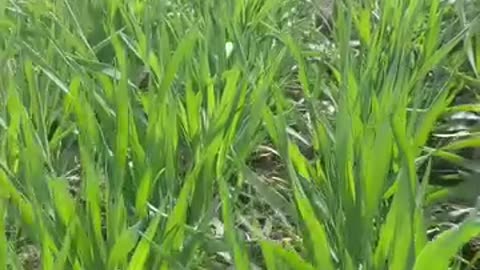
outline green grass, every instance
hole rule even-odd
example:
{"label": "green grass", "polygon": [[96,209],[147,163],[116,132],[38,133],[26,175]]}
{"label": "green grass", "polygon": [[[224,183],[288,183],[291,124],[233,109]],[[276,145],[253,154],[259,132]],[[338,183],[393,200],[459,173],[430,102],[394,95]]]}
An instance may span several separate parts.
{"label": "green grass", "polygon": [[[480,171],[476,162],[457,155],[458,150],[479,146],[478,131],[451,142],[432,142],[432,134],[438,131],[439,121],[455,111],[478,111],[478,102],[472,98],[466,106],[452,102],[461,93],[478,89],[480,62],[480,6],[474,1],[406,0],[384,1],[335,1],[330,29],[316,29],[325,1],[263,0],[205,1],[129,1],[113,0],[91,1],[0,1],[0,216],[0,269],[226,269],[231,266],[239,269],[465,269],[457,255],[462,246],[480,233],[480,218],[475,211],[456,228],[447,230],[431,241],[426,233],[431,224],[426,210],[433,202],[459,196],[474,202],[480,191],[463,186],[438,190],[428,184],[433,160],[443,158],[469,171],[467,184],[474,185]],[[141,78],[149,81],[139,87]]]}

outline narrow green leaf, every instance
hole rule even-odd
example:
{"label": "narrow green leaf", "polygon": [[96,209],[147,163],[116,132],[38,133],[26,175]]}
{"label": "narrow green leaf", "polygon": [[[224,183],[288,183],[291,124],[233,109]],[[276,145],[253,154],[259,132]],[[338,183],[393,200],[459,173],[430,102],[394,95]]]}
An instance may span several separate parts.
{"label": "narrow green leaf", "polygon": [[246,166],[243,166],[243,173],[246,179],[256,190],[258,194],[262,194],[263,199],[269,203],[271,207],[277,209],[281,212],[286,214],[286,215],[294,217],[296,215],[295,210],[289,202],[277,191],[266,183],[260,179],[260,176],[256,174],[250,169]]}
{"label": "narrow green leaf", "polygon": [[451,143],[450,143],[440,149],[447,151],[451,151],[458,150],[466,148],[479,148],[480,146],[480,139],[479,135],[474,137],[468,137],[470,138],[456,140]]}
{"label": "narrow green leaf", "polygon": [[57,255],[55,260],[55,264],[54,268],[57,269],[65,269],[65,266],[68,260],[69,253],[71,250],[72,239],[72,235],[75,235],[75,230],[79,223],[73,222],[67,227],[67,232],[62,243],[60,251]]}
{"label": "narrow green leaf", "polygon": [[134,249],[136,244],[139,237],[135,227],[133,227],[123,231],[118,238],[111,249],[108,259],[108,269],[113,269],[111,270],[117,269],[118,266],[128,261],[128,256],[130,252]]}
{"label": "narrow green leaf", "polygon": [[151,242],[155,235],[158,229],[161,219],[161,215],[156,215],[151,221],[144,235],[143,235],[132,256],[128,266],[128,270],[137,270],[144,269],[146,261],[150,253],[151,247]]}
{"label": "narrow green leaf", "polygon": [[222,215],[224,223],[225,228],[225,232],[227,240],[233,252],[235,267],[237,269],[245,270],[250,269],[249,263],[249,259],[245,248],[238,239],[237,231],[234,225],[234,214],[232,208],[231,196],[229,193],[228,188],[222,176],[218,180],[220,194],[222,202]]}
{"label": "narrow green leaf", "polygon": [[[165,73],[161,82],[159,89],[161,96],[165,95],[170,88],[173,82],[182,62],[192,53],[194,46],[198,37],[198,29],[191,29],[188,33],[181,41],[178,46],[170,60],[165,70]],[[161,76],[157,73],[157,77]],[[160,100],[164,100],[161,97]]]}
{"label": "narrow green leaf", "polygon": [[296,192],[296,199],[299,210],[303,220],[305,223],[308,230],[308,233],[315,248],[316,249],[311,251],[314,253],[315,265],[317,268],[331,270],[335,269],[332,259],[327,234],[323,225],[313,215],[314,211],[307,198],[300,195],[299,192]]}
{"label": "narrow green leaf", "polygon": [[441,269],[448,269],[451,260],[457,253],[464,244],[474,237],[478,236],[480,233],[480,219],[477,217],[471,217],[457,228],[453,228],[441,234],[434,240],[428,243],[419,255],[413,269],[416,270]]}
{"label": "narrow green leaf", "polygon": [[144,173],[139,186],[136,193],[136,210],[138,213],[140,218],[141,217],[146,217],[147,213],[147,203],[152,191],[152,187],[153,177],[151,168],[147,168]]}
{"label": "narrow green leaf", "polygon": [[262,241],[261,244],[262,250],[264,255],[267,260],[267,269],[270,270],[281,269],[285,269],[282,267],[277,267],[277,263],[280,263],[278,259],[281,259],[282,266],[287,265],[292,269],[296,269],[309,270],[318,269],[303,260],[298,254],[292,251],[284,249],[284,248],[277,244],[269,241]]}
{"label": "narrow green leaf", "polygon": [[50,182],[50,186],[52,191],[53,197],[55,204],[55,206],[59,214],[59,216],[65,226],[69,226],[75,216],[75,203],[69,192],[66,179],[57,179]]}

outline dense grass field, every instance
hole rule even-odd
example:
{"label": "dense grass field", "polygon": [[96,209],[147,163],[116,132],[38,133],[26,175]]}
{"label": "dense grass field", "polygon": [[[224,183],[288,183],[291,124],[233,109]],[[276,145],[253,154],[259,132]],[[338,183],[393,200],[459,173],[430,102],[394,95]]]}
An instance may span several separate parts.
{"label": "dense grass field", "polygon": [[0,0],[0,269],[272,269],[379,270],[476,269],[480,216],[476,198],[480,195],[480,136],[479,105],[480,73],[480,1],[469,0],[309,0],[81,0]]}

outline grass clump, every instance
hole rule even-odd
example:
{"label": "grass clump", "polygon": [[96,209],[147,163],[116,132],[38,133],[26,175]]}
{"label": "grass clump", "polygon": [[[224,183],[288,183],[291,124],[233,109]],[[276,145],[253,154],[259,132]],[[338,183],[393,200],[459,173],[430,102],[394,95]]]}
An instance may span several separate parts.
{"label": "grass clump", "polygon": [[[433,164],[440,157],[459,166],[471,186],[478,172],[478,165],[454,151],[478,146],[478,136],[472,130],[453,141],[436,143],[432,138],[445,114],[476,109],[474,97],[466,104],[456,105],[455,98],[478,85],[479,60],[477,3],[466,1],[360,1],[312,2],[267,0],[215,1],[48,1],[4,1],[0,7],[1,64],[0,81],[0,238],[0,269],[249,269],[462,269],[466,263],[457,256],[462,246],[480,233],[480,220],[475,210],[455,228],[429,240],[430,216],[426,210],[436,201],[452,197],[467,197],[459,188],[435,188],[429,184]],[[470,189],[469,199],[479,195]]]}

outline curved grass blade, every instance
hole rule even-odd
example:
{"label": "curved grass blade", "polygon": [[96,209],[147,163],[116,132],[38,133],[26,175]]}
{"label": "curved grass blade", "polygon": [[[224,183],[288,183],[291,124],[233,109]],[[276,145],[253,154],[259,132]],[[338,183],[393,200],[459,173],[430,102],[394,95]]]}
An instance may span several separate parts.
{"label": "curved grass blade", "polygon": [[451,260],[465,243],[480,234],[480,217],[471,217],[457,228],[453,228],[441,234],[434,240],[426,245],[419,255],[414,266],[413,270],[445,269],[448,269]]}
{"label": "curved grass blade", "polygon": [[306,262],[296,253],[292,251],[284,249],[283,247],[275,243],[268,241],[262,241],[261,244],[262,251],[266,262],[266,269],[271,270],[284,269],[285,263],[291,269],[313,270],[317,268],[315,268],[310,264]]}
{"label": "curved grass blade", "polygon": [[131,258],[128,266],[128,270],[133,270],[144,269],[146,261],[151,251],[151,242],[157,232],[161,219],[161,215],[159,214],[153,218],[153,219],[150,223],[146,231],[134,252]]}

